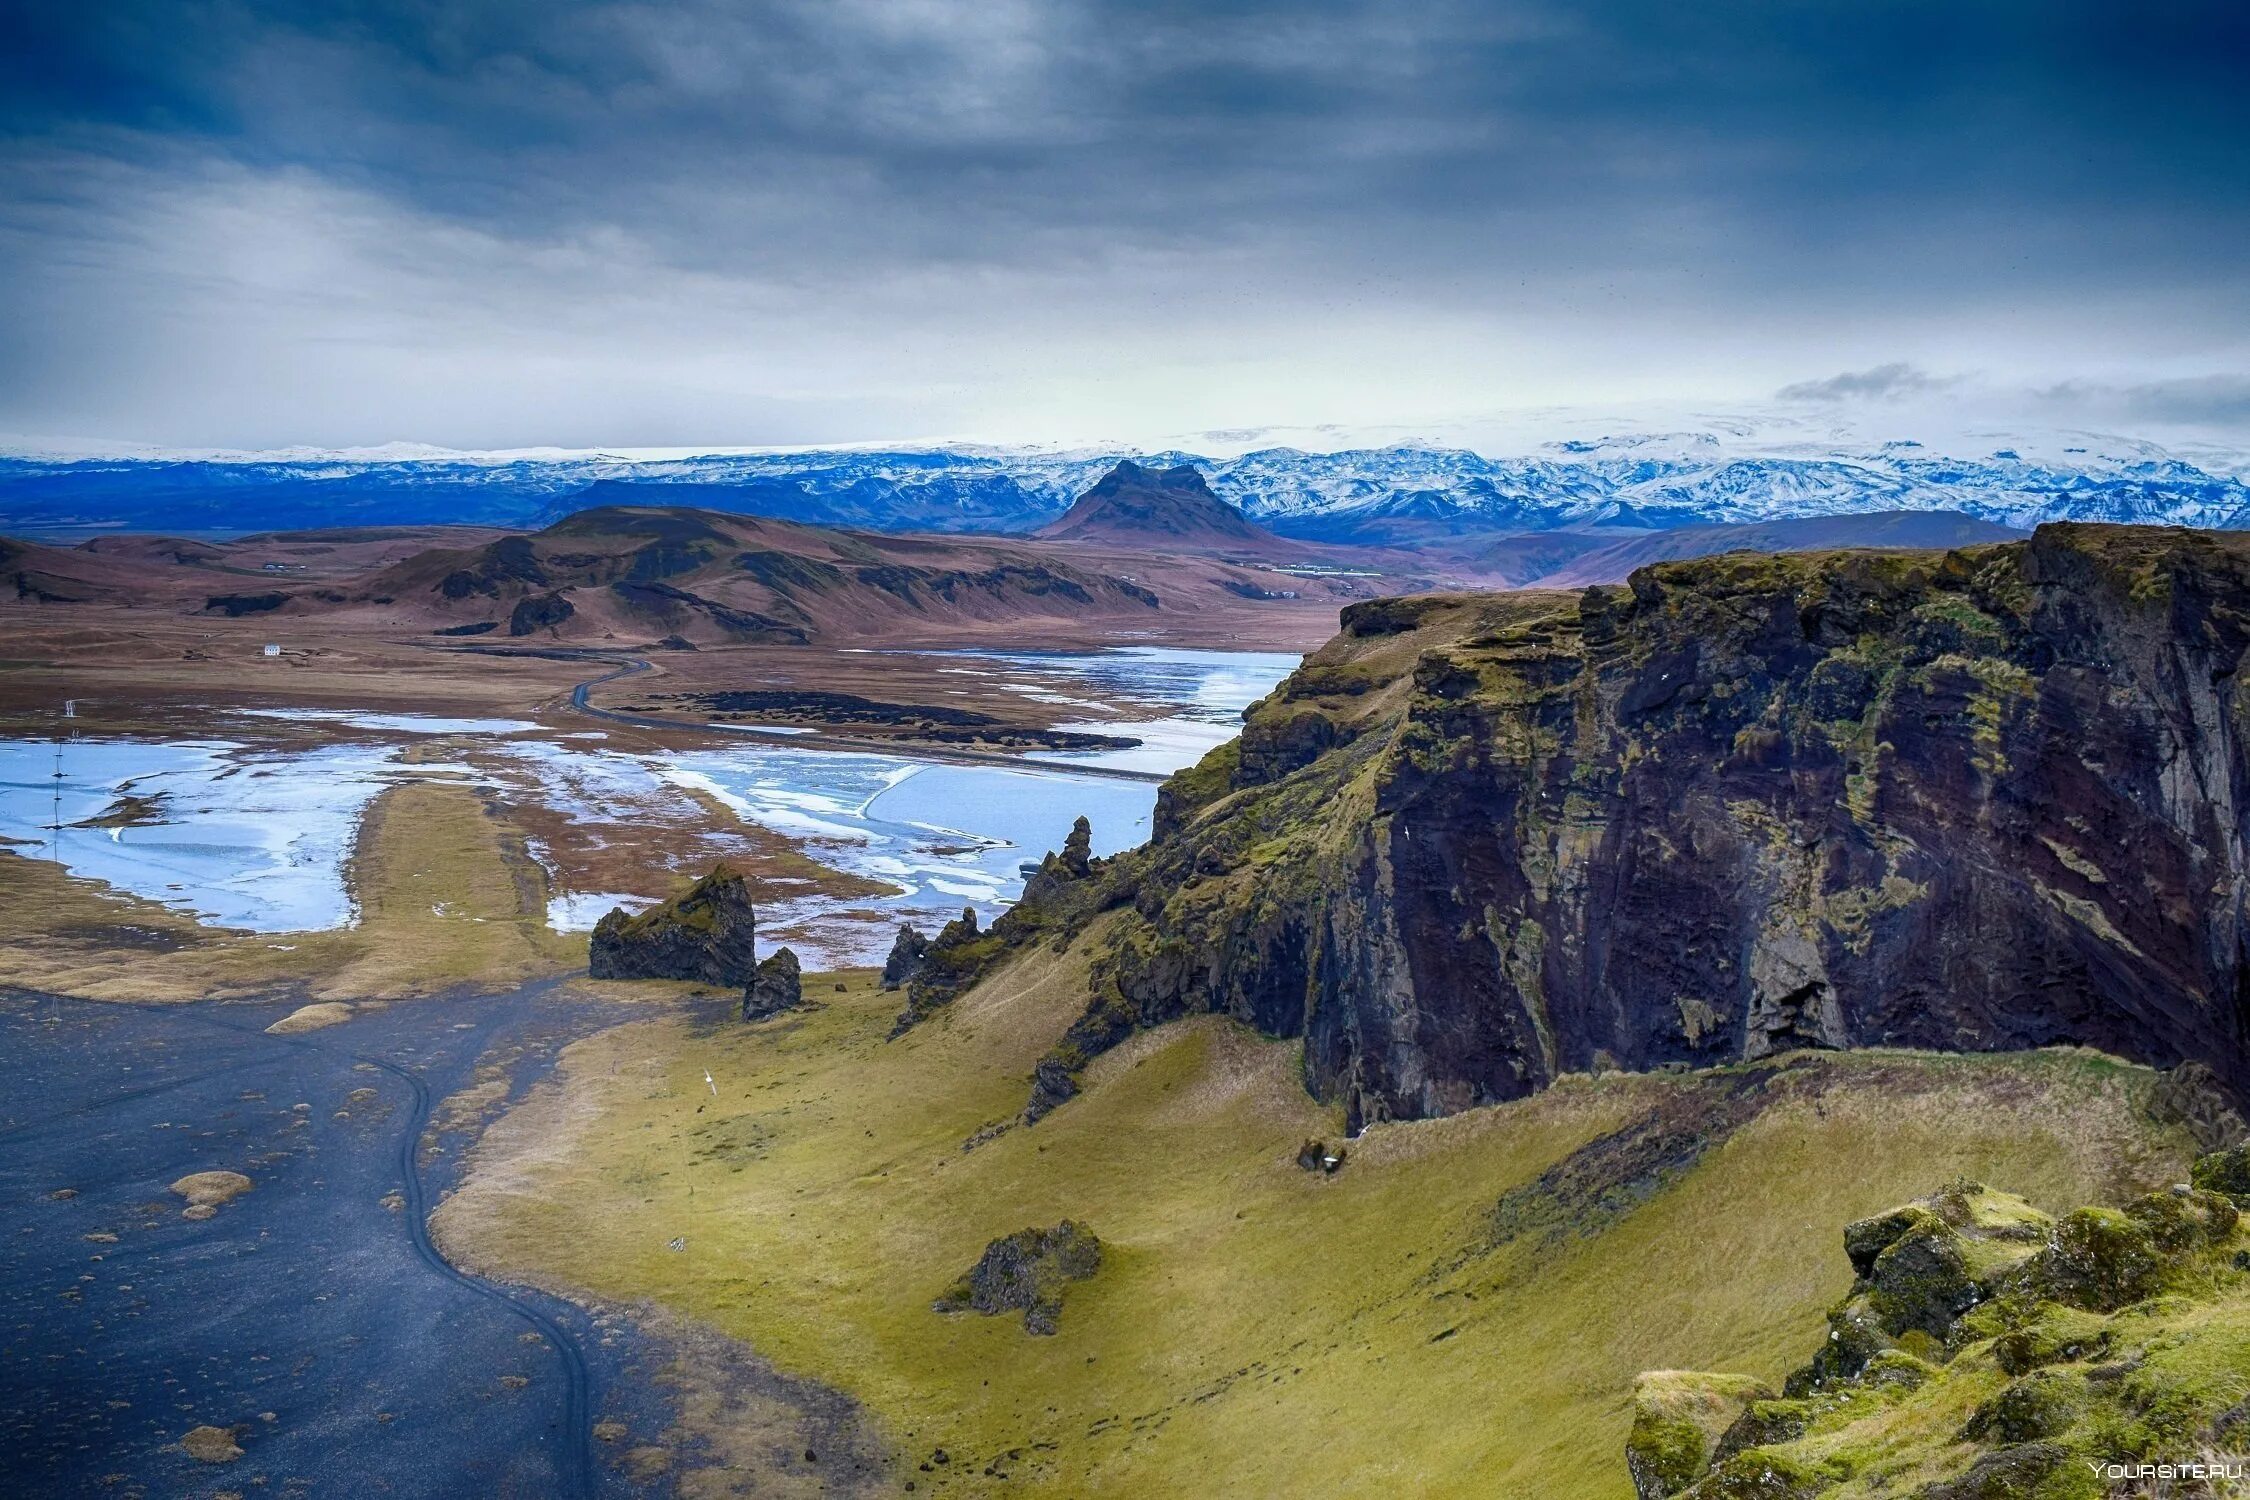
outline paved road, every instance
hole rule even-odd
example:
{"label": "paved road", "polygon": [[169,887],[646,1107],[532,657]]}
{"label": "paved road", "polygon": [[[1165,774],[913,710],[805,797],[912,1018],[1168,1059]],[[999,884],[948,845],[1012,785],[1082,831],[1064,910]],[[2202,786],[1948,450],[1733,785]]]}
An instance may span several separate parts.
{"label": "paved road", "polygon": [[[1169,779],[1170,774],[1073,762],[1043,762],[1012,754],[918,744],[906,746],[894,741],[856,737],[818,731],[769,741],[790,748],[881,754],[897,758],[1007,767],[1014,770],[1159,784]],[[574,709],[595,718],[638,727],[677,730],[733,732],[724,726],[642,713],[626,713],[597,707],[590,702],[590,690],[605,683],[654,670],[652,662],[632,658],[610,671],[576,685],[570,698]],[[589,655],[588,660],[608,659]]]}

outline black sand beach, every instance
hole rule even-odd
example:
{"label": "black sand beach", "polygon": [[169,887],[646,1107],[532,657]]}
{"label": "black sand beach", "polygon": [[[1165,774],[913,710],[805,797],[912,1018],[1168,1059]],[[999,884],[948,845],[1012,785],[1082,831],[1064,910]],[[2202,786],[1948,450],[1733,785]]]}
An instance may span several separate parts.
{"label": "black sand beach", "polygon": [[[447,1119],[442,1101],[474,1082],[520,1095],[561,1046],[615,1015],[535,987],[503,996],[396,1004],[305,1035],[266,1034],[290,1004],[117,1005],[14,993],[0,1006],[0,1413],[9,1494],[24,1496],[145,1495],[578,1496],[663,1493],[660,1476],[626,1472],[622,1457],[669,1422],[649,1375],[664,1353],[614,1319],[603,1329],[560,1300],[463,1276],[436,1254],[422,1225],[479,1120]],[[198,1219],[169,1184],[207,1170],[243,1173],[254,1186]],[[185,1434],[208,1426],[197,1447],[240,1455],[207,1463],[181,1446]],[[595,1420],[624,1423],[624,1440],[596,1442]]]}

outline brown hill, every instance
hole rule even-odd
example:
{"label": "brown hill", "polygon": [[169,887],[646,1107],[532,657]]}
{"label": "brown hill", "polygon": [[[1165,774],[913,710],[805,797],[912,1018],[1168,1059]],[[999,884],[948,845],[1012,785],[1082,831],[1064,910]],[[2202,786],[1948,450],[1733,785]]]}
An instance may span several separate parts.
{"label": "brown hill", "polygon": [[1058,518],[1036,533],[1042,538],[1146,546],[1153,543],[1176,547],[1264,552],[1279,540],[1212,493],[1198,470],[1185,464],[1154,472],[1128,460],[1120,462]]}
{"label": "brown hill", "polygon": [[1124,542],[1090,534],[1073,538],[875,533],[680,507],[605,506],[572,514],[535,533],[462,528],[351,528],[256,535],[209,543],[117,535],[72,550],[15,542],[0,543],[0,602],[44,614],[63,610],[89,625],[105,606],[170,612],[205,620],[314,619],[343,632],[629,644],[678,639],[697,646],[960,639],[1006,633],[1057,639],[1191,635],[1213,641],[1317,640],[1343,602],[1432,585],[1414,559],[1263,538],[1224,551],[1151,532]]}
{"label": "brown hill", "polygon": [[181,594],[182,586],[173,576],[187,571],[171,563],[158,563],[136,556],[116,556],[107,551],[55,547],[0,537],[0,600],[31,604],[81,604],[106,602],[133,605],[166,601]]}
{"label": "brown hill", "polygon": [[362,585],[369,605],[410,606],[440,630],[563,639],[680,637],[696,644],[922,637],[1015,622],[1052,621],[1139,629],[1164,625],[1172,612],[1262,604],[1325,608],[1349,594],[1327,584],[1308,588],[1268,570],[1237,567],[1206,557],[1171,557],[1030,539],[864,533],[756,517],[673,508],[607,507],[577,513],[538,533],[504,536],[474,547],[427,551],[376,573]]}

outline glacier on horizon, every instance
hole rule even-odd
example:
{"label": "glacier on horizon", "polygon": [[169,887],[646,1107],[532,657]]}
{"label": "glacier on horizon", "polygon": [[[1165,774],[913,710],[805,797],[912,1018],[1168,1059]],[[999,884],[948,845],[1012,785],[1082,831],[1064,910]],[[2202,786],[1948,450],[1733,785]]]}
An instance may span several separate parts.
{"label": "glacier on horizon", "polygon": [[2018,529],[2058,520],[2250,527],[2250,467],[2234,454],[2184,456],[2147,442],[2115,438],[1998,445],[1973,458],[1900,440],[1862,447],[1753,446],[1716,431],[1548,443],[1528,453],[1493,457],[1463,448],[1411,443],[1320,452],[1278,446],[1216,457],[1186,452],[950,446],[602,453],[550,449],[476,455],[401,445],[353,453],[0,457],[0,531],[116,529],[217,532],[366,524],[538,524],[592,504],[679,502],[822,524],[905,530],[1031,530],[1065,508],[1119,458],[1197,465],[1217,493],[1282,534],[1366,542],[1460,531],[1537,531],[1573,527],[1649,529],[1905,510],[1954,511]]}

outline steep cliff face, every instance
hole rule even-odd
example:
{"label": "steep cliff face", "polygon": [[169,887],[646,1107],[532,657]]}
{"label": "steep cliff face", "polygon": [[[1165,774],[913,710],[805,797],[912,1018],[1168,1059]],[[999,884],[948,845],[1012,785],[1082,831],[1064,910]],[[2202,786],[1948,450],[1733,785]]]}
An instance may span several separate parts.
{"label": "steep cliff face", "polygon": [[2244,957],[2246,717],[2237,675],[2250,640],[2250,537],[2156,529],[2051,525],[2026,542],[1937,553],[1738,554],[1644,569],[1621,588],[1372,602],[1345,612],[1343,633],[1249,715],[1242,737],[1165,787],[1155,843],[1110,871],[1081,909],[1132,908],[1102,930],[1094,1004],[1043,1069],[1035,1113],[1066,1097],[1076,1068],[1138,1025],[1211,1009],[1304,1041],[1307,1086],[1361,1120],[1432,1115],[1532,1092],[1566,1071],[1711,1064],[1805,1045],[1994,1050],[2076,1041],[2163,1066],[2196,1058],[2239,1094],[2250,1082],[2250,972]]}

